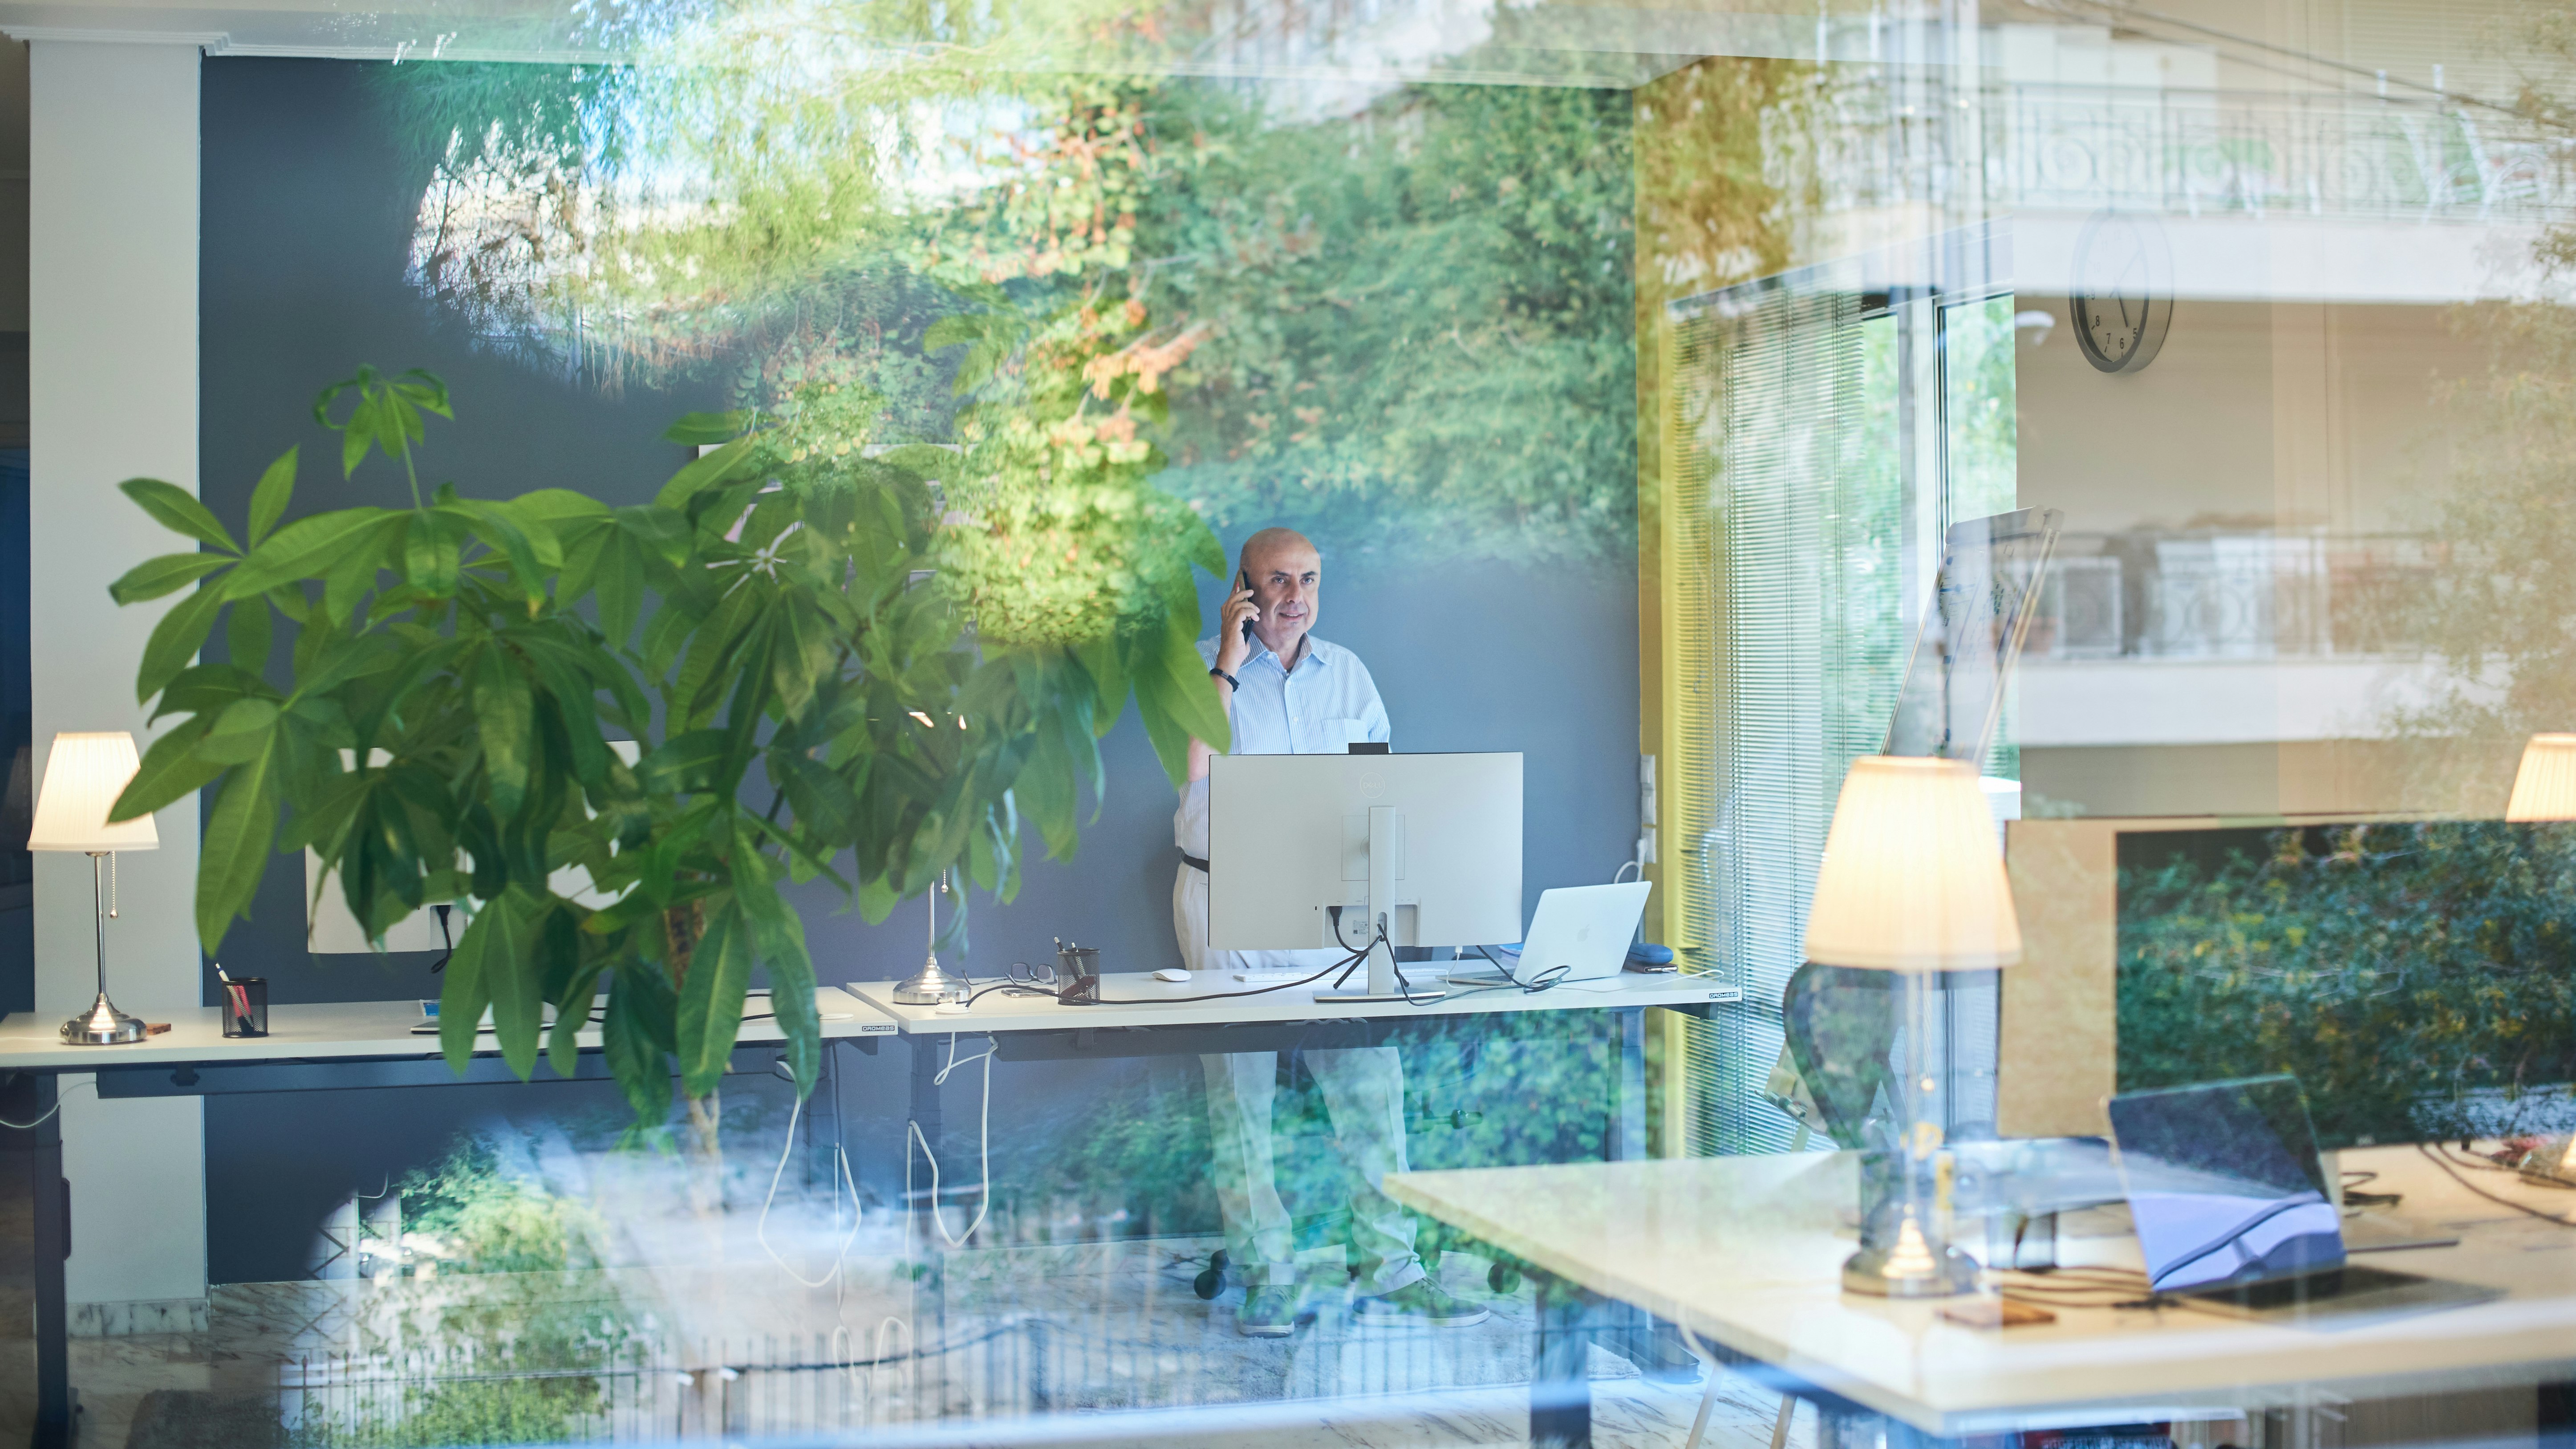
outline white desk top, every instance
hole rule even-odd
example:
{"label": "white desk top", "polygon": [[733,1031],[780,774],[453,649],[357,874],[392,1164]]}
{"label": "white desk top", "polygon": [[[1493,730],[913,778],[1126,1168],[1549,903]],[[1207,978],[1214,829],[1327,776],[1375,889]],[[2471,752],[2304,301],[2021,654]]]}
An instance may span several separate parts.
{"label": "white desk top", "polygon": [[[1315,1001],[1319,985],[1187,1003],[1176,999],[1251,988],[1228,973],[1204,972],[1188,983],[1165,982],[1142,972],[1103,974],[1102,993],[1110,1004],[1068,1007],[1048,996],[997,991],[977,1001],[963,1014],[943,1014],[933,1007],[895,1005],[890,981],[847,983],[843,989],[896,1023],[904,1034],[983,1033],[1448,1016],[1497,1013],[1689,1005],[1738,999],[1738,989],[1712,978],[1665,973],[1627,973],[1532,994],[1518,989],[1456,990],[1428,1003]],[[1423,963],[1427,987],[1456,966],[1451,963]],[[1000,980],[977,981],[977,990],[1001,984]]]}
{"label": "white desk top", "polygon": [[[2377,1171],[2372,1190],[2402,1192],[2402,1217],[2464,1234],[2460,1246],[2367,1254],[2359,1263],[2504,1290],[2497,1301],[2317,1326],[2251,1321],[2188,1308],[2153,1311],[2054,1307],[2056,1323],[1991,1332],[1941,1321],[1934,1302],[1894,1303],[1842,1293],[1838,1268],[1857,1242],[1836,1224],[1857,1199],[1853,1154],[1755,1156],[1421,1172],[1388,1176],[1385,1190],[1404,1204],[1459,1226],[1567,1281],[1643,1308],[1701,1336],[1938,1436],[2189,1416],[2194,1410],[2284,1404],[2302,1384],[2362,1399],[2567,1378],[2576,1359],[2576,1229],[2537,1221],[2474,1197],[2410,1147],[2343,1152],[2342,1167]],[[2576,1194],[2524,1187],[2506,1173],[2475,1173],[2481,1187],[2563,1216],[2576,1208]],[[2061,1258],[2138,1264],[2134,1238],[2060,1239]]]}
{"label": "white desk top", "polygon": [[[256,1062],[339,1058],[436,1057],[440,1050],[436,1035],[415,1035],[410,1029],[423,1018],[417,1000],[271,1006],[269,1036],[232,1039],[221,1034],[219,1009],[208,1007],[148,1015],[168,1018],[173,1029],[137,1043],[109,1046],[66,1045],[58,1038],[59,1017],[20,1012],[0,1017],[0,1070],[84,1070],[104,1066]],[[891,1024],[835,988],[816,991],[824,1038],[893,1034]],[[750,1045],[782,1041],[783,1035],[771,1019],[744,1021],[737,1040]],[[600,1047],[600,1032],[592,1027],[578,1034],[581,1047]],[[478,1044],[478,1054],[498,1052],[498,1045],[487,1032]]]}

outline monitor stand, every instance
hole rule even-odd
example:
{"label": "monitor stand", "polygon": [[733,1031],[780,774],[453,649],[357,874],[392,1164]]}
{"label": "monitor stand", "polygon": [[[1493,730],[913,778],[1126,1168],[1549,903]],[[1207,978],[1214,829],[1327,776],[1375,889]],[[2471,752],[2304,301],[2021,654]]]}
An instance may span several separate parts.
{"label": "monitor stand", "polygon": [[1395,899],[1395,879],[1399,855],[1400,812],[1390,807],[1376,805],[1368,810],[1369,858],[1367,873],[1371,947],[1366,958],[1367,978],[1363,991],[1318,990],[1314,999],[1318,1002],[1406,1002],[1425,1005],[1446,995],[1446,987],[1437,983],[1408,991],[1399,986],[1389,934]]}

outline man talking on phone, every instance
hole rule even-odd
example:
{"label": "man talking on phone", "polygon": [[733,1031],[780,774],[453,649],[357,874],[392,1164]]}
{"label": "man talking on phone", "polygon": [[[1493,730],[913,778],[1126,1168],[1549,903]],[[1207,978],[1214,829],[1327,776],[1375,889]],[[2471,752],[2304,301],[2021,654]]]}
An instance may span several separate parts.
{"label": "man talking on phone", "polygon": [[[1389,719],[1367,668],[1350,652],[1312,636],[1320,605],[1320,553],[1303,535],[1272,527],[1247,539],[1216,637],[1199,643],[1211,682],[1232,723],[1232,754],[1345,753],[1350,743],[1389,740]],[[1380,1187],[1386,1173],[1406,1171],[1403,1069],[1395,1047],[1306,1050],[1300,1055],[1322,1091],[1353,1186],[1349,1206],[1360,1316],[1462,1327],[1485,1321],[1488,1310],[1453,1298],[1428,1278],[1414,1246],[1414,1221]],[[1251,1337],[1291,1335],[1302,1309],[1290,1219],[1275,1182],[1271,1121],[1278,1052],[1204,1054],[1213,1147],[1213,1174],[1231,1263],[1247,1286],[1236,1327]],[[1174,920],[1185,966],[1195,972],[1297,969],[1302,975],[1323,971],[1343,958],[1331,950],[1242,952],[1213,950],[1208,946],[1209,747],[1194,739],[1174,834],[1184,857],[1175,886]]]}

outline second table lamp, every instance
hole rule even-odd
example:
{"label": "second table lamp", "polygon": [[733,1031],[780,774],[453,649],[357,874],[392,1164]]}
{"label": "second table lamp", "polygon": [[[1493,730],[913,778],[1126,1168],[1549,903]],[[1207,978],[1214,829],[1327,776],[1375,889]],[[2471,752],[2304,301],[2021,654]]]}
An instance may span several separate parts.
{"label": "second table lamp", "polygon": [[1868,756],[1855,760],[1840,790],[1811,904],[1804,957],[1819,964],[1901,973],[1903,1035],[1898,1219],[1843,1267],[1843,1286],[1852,1291],[1892,1297],[1944,1297],[1974,1288],[1976,1264],[1949,1246],[1933,1209],[1930,1178],[1944,1136],[1937,1108],[1943,1087],[1929,1070],[1932,972],[1997,969],[2020,961],[2022,943],[1996,829],[1975,770],[1968,762],[1930,757]]}
{"label": "second table lamp", "polygon": [[92,858],[97,981],[97,995],[91,1007],[63,1024],[60,1035],[67,1044],[111,1045],[141,1041],[148,1033],[146,1023],[117,1009],[108,995],[105,978],[104,926],[111,913],[103,866],[114,852],[158,849],[157,831],[150,815],[110,824],[107,813],[140,767],[137,748],[130,732],[61,732],[54,737],[28,842],[30,851],[81,852]]}

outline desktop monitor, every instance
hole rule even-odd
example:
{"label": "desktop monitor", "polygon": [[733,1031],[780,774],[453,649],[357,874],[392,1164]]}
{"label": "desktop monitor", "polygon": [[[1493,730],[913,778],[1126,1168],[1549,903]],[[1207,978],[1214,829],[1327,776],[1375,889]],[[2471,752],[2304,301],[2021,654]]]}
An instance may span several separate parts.
{"label": "desktop monitor", "polygon": [[[1523,757],[1518,753],[1235,755],[1214,758],[1210,781],[1209,946],[1225,950],[1356,949],[1375,938],[1382,917],[1385,947],[1462,946],[1513,941],[1521,938]],[[1369,952],[1367,997],[1399,997],[1390,949]]]}
{"label": "desktop monitor", "polygon": [[2117,845],[2116,1089],[2123,1093],[2281,1072],[2297,1077],[2322,1146],[2333,1148],[2454,1138],[2560,1133],[2576,1126],[2576,823],[2428,820],[2214,828],[2120,834]]}

